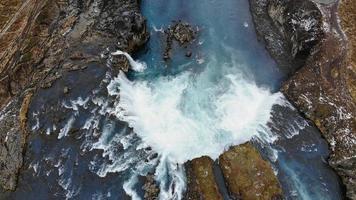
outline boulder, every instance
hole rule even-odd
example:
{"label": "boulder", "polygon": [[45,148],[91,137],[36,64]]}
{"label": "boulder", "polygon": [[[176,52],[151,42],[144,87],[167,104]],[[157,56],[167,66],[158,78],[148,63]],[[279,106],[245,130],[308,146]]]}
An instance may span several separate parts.
{"label": "boulder", "polygon": [[187,191],[184,199],[189,200],[198,200],[196,199],[205,200],[221,200],[223,199],[215,180],[215,177],[213,171],[213,167],[214,161],[210,158],[206,156],[202,156],[204,157],[197,158],[190,161],[185,164],[186,168],[187,182]]}
{"label": "boulder", "polygon": [[232,147],[219,157],[219,164],[232,199],[257,200],[273,200],[282,199],[282,191],[278,180],[270,164],[262,158],[256,148],[249,143],[244,144]]}

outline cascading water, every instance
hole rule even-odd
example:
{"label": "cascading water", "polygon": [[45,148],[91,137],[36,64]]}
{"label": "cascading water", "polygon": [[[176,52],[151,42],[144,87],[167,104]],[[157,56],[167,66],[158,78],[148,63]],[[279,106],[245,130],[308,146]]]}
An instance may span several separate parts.
{"label": "cascading water", "polygon": [[[200,74],[183,73],[174,77],[161,77],[152,82],[143,81],[133,82],[129,81],[123,73],[113,80],[108,87],[109,95],[117,95],[119,100],[114,114],[121,120],[126,121],[139,137],[156,151],[161,153],[176,163],[182,164],[187,161],[201,156],[207,155],[215,159],[232,144],[240,144],[248,141],[262,129],[269,119],[272,105],[282,96],[278,93],[272,95],[267,89],[259,88],[255,84],[247,82],[236,72],[227,73],[223,75],[214,82],[215,76],[219,76],[214,69],[217,63],[213,62]],[[220,67],[220,72],[224,73],[224,66]],[[234,69],[226,64],[229,71]]]}
{"label": "cascading water", "polygon": [[[263,156],[270,160],[281,183],[286,199],[340,199],[340,187],[336,176],[324,161],[328,155],[327,146],[315,128],[308,124],[277,90],[284,78],[262,45],[257,41],[250,14],[248,0],[208,0],[200,1],[178,0],[144,0],[142,4],[142,11],[148,20],[148,25],[151,31],[151,38],[144,50],[135,55],[136,61],[127,53],[120,51],[112,52],[107,59],[111,70],[110,62],[118,55],[126,56],[133,70],[127,76],[121,72],[114,78],[111,71],[103,72],[100,68],[91,66],[81,72],[75,72],[63,80],[74,84],[70,94],[62,99],[50,98],[62,95],[62,89],[56,89],[60,83],[53,84],[54,91],[41,90],[31,109],[32,117],[30,124],[34,130],[45,134],[32,134],[29,147],[30,163],[19,183],[19,189],[13,194],[15,198],[23,199],[31,196],[40,199],[50,199],[54,197],[62,199],[124,199],[128,196],[134,199],[143,199],[142,185],[142,177],[152,173],[160,188],[160,200],[181,199],[186,188],[185,174],[183,164],[188,160],[205,155],[216,158],[231,145],[243,143],[252,139],[258,145]],[[199,27],[200,32],[196,41],[190,47],[193,53],[192,58],[185,58],[185,48],[175,48],[170,62],[164,62],[162,56],[164,49],[164,34],[161,30],[177,19],[181,19]],[[60,123],[47,118],[46,107],[59,106],[58,113],[66,111],[58,115],[63,119]]]}
{"label": "cascading water", "polygon": [[[157,181],[161,183],[161,199],[180,199],[184,189],[184,181],[182,181],[182,165],[189,160],[200,157],[205,155],[215,159],[230,146],[240,144],[251,140],[253,136],[259,137],[259,132],[264,132],[266,124],[270,117],[272,106],[282,95],[278,93],[272,95],[269,90],[256,86],[253,82],[249,82],[243,78],[238,65],[232,61],[221,64],[211,55],[211,60],[207,60],[205,69],[201,73],[184,72],[173,77],[169,76],[161,77],[152,81],[144,81],[130,82],[122,72],[108,86],[109,95],[116,96],[118,100],[115,109],[112,114],[121,120],[126,121],[133,130],[142,140],[145,145],[153,148],[159,155],[159,165],[171,166],[166,169],[178,179],[169,181],[174,188],[165,188],[166,183],[162,184],[161,170],[156,170]],[[140,68],[140,63],[131,62],[132,69]],[[215,69],[219,66],[219,70]],[[170,191],[174,191],[173,195]]]}

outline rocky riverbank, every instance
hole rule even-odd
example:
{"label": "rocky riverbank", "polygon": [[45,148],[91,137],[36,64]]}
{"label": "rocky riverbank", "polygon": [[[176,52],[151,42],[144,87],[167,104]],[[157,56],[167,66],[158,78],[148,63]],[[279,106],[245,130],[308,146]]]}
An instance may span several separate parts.
{"label": "rocky riverbank", "polygon": [[[0,11],[1,15],[0,22],[0,106],[1,110],[0,115],[0,185],[5,189],[14,190],[16,186],[17,176],[23,162],[23,152],[25,147],[28,128],[26,124],[27,118],[27,110],[31,101],[31,97],[38,89],[51,87],[52,83],[61,78],[63,74],[76,70],[82,70],[90,64],[102,68],[106,68],[106,60],[99,55],[105,55],[107,48],[118,49],[129,52],[133,52],[147,41],[148,37],[146,30],[145,20],[139,12],[139,6],[137,0],[103,1],[88,2],[78,1],[41,1],[35,0],[19,1],[5,0],[0,3]],[[125,57],[114,60],[113,66],[126,71],[129,65]],[[71,85],[61,85],[63,93],[69,93]]]}
{"label": "rocky riverbank", "polygon": [[[348,37],[348,41],[340,28],[339,19],[337,14],[338,2],[327,4],[319,3],[310,0],[296,1],[262,0],[264,1],[250,0],[251,8],[259,37],[264,41],[268,50],[280,65],[282,70],[288,70],[291,76],[284,84],[281,90],[285,95],[306,117],[314,122],[329,143],[332,153],[328,162],[341,177],[347,189],[347,198],[356,199],[356,157],[356,119],[355,82],[356,78],[354,57],[351,52],[355,40],[354,29],[355,3],[350,1],[341,1],[340,8],[341,25]],[[296,3],[301,5],[295,7]]]}
{"label": "rocky riverbank", "polygon": [[[74,99],[78,93],[91,93],[105,76],[110,51],[117,49],[132,53],[145,43],[148,38],[144,18],[140,15],[138,0],[117,0],[111,1],[101,0],[89,2],[77,1],[45,1],[29,0],[27,1],[6,1],[0,3],[0,11],[6,15],[0,17],[0,106],[1,110],[0,115],[0,185],[5,189],[13,191],[16,187],[17,176],[23,164],[23,156],[28,132],[33,132],[26,121],[36,121],[33,115],[27,115],[30,104],[42,111],[36,117],[50,121],[51,125],[64,124],[69,117],[58,99]],[[269,163],[263,159],[252,145],[248,143],[230,149],[221,156],[218,164],[208,157],[197,158],[187,163],[186,168],[188,189],[185,195],[185,199],[223,199],[227,194],[235,199],[282,199],[282,192],[279,183]],[[321,5],[300,1],[275,1],[267,14],[260,10],[265,21],[270,15],[279,20],[272,23],[267,20],[274,36],[269,36],[270,50],[275,56],[284,55],[278,60],[286,72],[291,74],[307,63],[306,59],[325,36],[322,28],[325,24],[320,22],[324,14],[318,10]],[[146,199],[156,199],[159,190],[152,175],[146,177],[144,188]],[[112,60],[113,71],[128,71],[129,63],[123,55]],[[173,26],[172,32],[182,33],[182,44],[195,38],[184,36],[186,31],[192,36],[192,29],[183,23],[181,26]],[[45,138],[49,145],[56,143],[60,130],[53,128],[52,140]],[[296,10],[296,5],[311,12],[307,12],[316,20],[307,21],[303,13]],[[78,126],[68,131],[66,134],[74,137],[78,135]],[[53,167],[56,163],[44,159],[40,160]],[[74,141],[73,144],[65,143],[70,148],[80,148]],[[284,45],[285,37],[294,39],[289,43]],[[216,172],[218,167],[221,174],[222,185]],[[45,135],[46,127],[39,127],[39,131]],[[32,190],[24,182],[25,192]],[[280,37],[279,42],[272,43],[274,37]],[[63,195],[65,191],[50,188]],[[285,12],[297,12],[289,17]],[[100,134],[93,130],[94,138]],[[330,11],[332,7],[327,7],[323,12]],[[29,162],[27,167],[36,170]],[[71,165],[76,166],[78,161],[73,161]],[[263,37],[265,33],[261,28],[260,33]],[[25,175],[23,179],[33,180]],[[262,4],[268,1],[257,1]],[[42,153],[49,149],[43,148]],[[87,176],[94,175],[91,171]],[[293,36],[298,31],[298,37]],[[188,51],[186,56],[192,56]]]}

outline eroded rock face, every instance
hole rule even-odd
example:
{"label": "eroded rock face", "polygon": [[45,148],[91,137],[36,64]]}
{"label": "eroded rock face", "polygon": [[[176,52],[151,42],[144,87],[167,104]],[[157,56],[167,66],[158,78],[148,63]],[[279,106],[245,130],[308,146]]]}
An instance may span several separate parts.
{"label": "eroded rock face", "polygon": [[[302,112],[315,123],[329,143],[332,151],[329,161],[330,165],[336,170],[341,177],[347,189],[347,196],[356,200],[356,156],[356,122],[355,118],[356,114],[356,103],[352,93],[352,88],[355,88],[355,82],[356,76],[354,66],[350,65],[347,59],[346,44],[336,21],[336,6],[329,9],[325,9],[324,23],[329,24],[329,28],[325,30],[325,36],[322,42],[315,48],[315,53],[311,54],[303,68],[299,71],[288,81],[284,85],[282,91],[298,108]],[[331,15],[331,18],[326,17]]]}
{"label": "eroded rock face", "polygon": [[[329,161],[330,165],[334,168],[341,177],[347,189],[347,197],[351,199],[356,199],[356,124],[355,118],[356,114],[355,88],[356,72],[352,57],[348,52],[346,46],[350,47],[354,44],[347,45],[343,34],[338,23],[337,12],[337,3],[327,4],[318,4],[308,0],[298,1],[285,1],[281,5],[279,1],[271,0],[257,1],[251,0],[251,5],[258,32],[261,37],[265,38],[266,44],[273,57],[280,63],[286,63],[292,66],[295,59],[293,55],[299,55],[292,52],[291,57],[282,58],[277,52],[273,42],[277,43],[281,47],[290,44],[298,44],[298,40],[294,38],[310,38],[312,42],[299,45],[292,49],[302,50],[302,55],[301,60],[302,66],[289,80],[285,82],[282,91],[286,96],[305,116],[313,121],[320,130],[330,145],[332,152]],[[293,5],[297,3],[304,5],[309,5],[313,4],[316,6],[308,6],[309,12],[303,12],[307,21],[300,20],[294,23],[298,27],[306,27],[304,22],[313,22],[310,31],[301,32],[296,28],[289,29],[289,37],[284,37],[284,32],[279,30],[282,24],[290,18],[280,13],[285,13],[285,8]],[[355,9],[350,8],[356,4],[349,1],[341,1],[341,15],[344,27],[347,32],[351,42],[353,42],[354,33],[349,33],[354,27],[354,23],[350,22],[350,16],[355,16]],[[258,26],[268,23],[280,32],[275,36]],[[287,12],[290,16],[297,15],[301,12],[296,9],[291,9]],[[265,17],[268,13],[270,20],[260,18]],[[285,38],[285,42],[279,39]],[[304,9],[304,6],[297,9]]]}
{"label": "eroded rock face", "polygon": [[23,163],[23,150],[25,146],[27,137],[28,131],[25,125],[27,122],[27,114],[32,94],[29,90],[25,94],[12,100],[0,113],[0,125],[1,129],[0,136],[0,182],[2,187],[7,190],[13,190],[16,186],[17,178],[17,174]]}
{"label": "eroded rock face", "polygon": [[185,164],[186,168],[187,182],[187,191],[184,199],[189,200],[221,200],[223,199],[215,180],[215,177],[213,171],[213,165],[214,161],[210,158],[206,156],[202,156],[204,157],[197,158],[193,160],[188,162]]}
{"label": "eroded rock face", "polygon": [[[27,94],[28,89],[36,93],[38,88],[47,88],[64,73],[74,70],[80,70],[85,68],[90,64],[105,67],[109,49],[118,49],[131,53],[148,40],[148,34],[146,30],[145,20],[139,12],[139,6],[137,0],[107,0],[85,1],[76,0],[72,1],[56,1],[52,0],[46,1],[37,0],[19,1],[5,0],[0,3],[0,98],[1,119],[0,126],[0,185],[5,189],[15,189],[18,170],[22,164],[22,154],[26,142],[27,116],[26,110],[31,99]],[[114,60],[111,66],[127,71],[128,63],[124,56]],[[69,84],[67,92],[71,92]]]}
{"label": "eroded rock face", "polygon": [[282,199],[282,191],[279,183],[273,171],[271,166],[267,161],[263,160],[258,151],[249,142],[241,145],[230,148],[230,150],[226,152],[219,157],[219,164],[223,173],[226,183],[232,199],[259,200],[273,200]]}
{"label": "eroded rock face", "polygon": [[279,66],[284,73],[291,74],[304,65],[306,59],[315,45],[319,42],[323,34],[322,15],[316,3],[310,0],[297,1],[291,0],[250,0],[250,6],[258,36],[265,41],[266,46],[269,51],[276,60]]}
{"label": "eroded rock face", "polygon": [[356,10],[356,5],[355,1],[349,0],[342,0],[340,3],[338,12],[341,21],[341,25],[344,32],[345,32],[348,39],[348,46],[347,61],[346,65],[347,65],[349,70],[346,74],[347,78],[346,79],[349,91],[350,92],[354,102],[356,102],[356,80],[355,76],[356,70],[356,20],[355,16]]}

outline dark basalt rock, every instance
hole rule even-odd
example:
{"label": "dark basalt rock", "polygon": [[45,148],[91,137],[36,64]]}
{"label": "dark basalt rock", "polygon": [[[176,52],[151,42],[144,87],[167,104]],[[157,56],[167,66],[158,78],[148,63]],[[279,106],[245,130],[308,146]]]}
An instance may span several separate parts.
{"label": "dark basalt rock", "polygon": [[[167,28],[164,32],[166,35],[166,47],[163,56],[164,60],[169,60],[171,56],[170,56],[172,48],[173,42],[173,41],[177,41],[180,46],[188,47],[187,46],[187,45],[192,43],[196,36],[197,32],[190,24],[183,22],[179,21],[177,22],[176,22],[171,26]],[[187,57],[191,57],[192,53],[188,50],[186,54]]]}
{"label": "dark basalt rock", "polygon": [[[36,93],[39,88],[47,88],[52,86],[53,82],[62,77],[64,73],[69,73],[74,70],[83,70],[90,64],[100,67],[106,68],[109,51],[117,49],[131,53],[136,50],[148,40],[148,34],[146,30],[145,20],[139,11],[138,0],[112,0],[82,1],[78,0],[57,2],[53,0],[45,1],[36,0],[30,1],[19,1],[5,0],[0,3],[0,111],[0,168],[0,184],[4,189],[15,190],[17,175],[23,161],[23,152],[26,142],[27,119],[26,104],[30,102],[31,97],[26,98],[28,89]],[[112,66],[117,71],[121,69],[127,72],[128,62],[124,57],[113,60]],[[71,85],[64,84],[60,92],[66,94],[71,93]]]}
{"label": "dark basalt rock", "polygon": [[[341,177],[347,189],[346,194],[349,199],[356,199],[356,122],[355,118],[356,112],[355,87],[356,73],[355,66],[348,54],[347,43],[339,24],[337,13],[338,2],[329,4],[319,4],[309,0],[296,1],[256,0],[250,0],[257,31],[259,36],[265,40],[267,48],[280,65],[290,73],[299,68],[300,69],[283,84],[282,91],[285,95],[306,117],[314,122],[330,145],[331,153],[329,163]],[[341,12],[346,16],[351,16],[354,14]],[[354,41],[352,32],[350,41]],[[348,12],[356,12],[354,8]],[[345,28],[355,28],[349,25]]]}
{"label": "dark basalt rock", "polygon": [[309,0],[298,1],[290,0],[250,0],[250,6],[258,36],[265,42],[267,48],[271,54],[276,60],[282,71],[290,75],[302,66],[304,65],[306,59],[309,55],[315,45],[319,43],[323,35],[322,15],[320,10],[318,9],[317,4]]}

